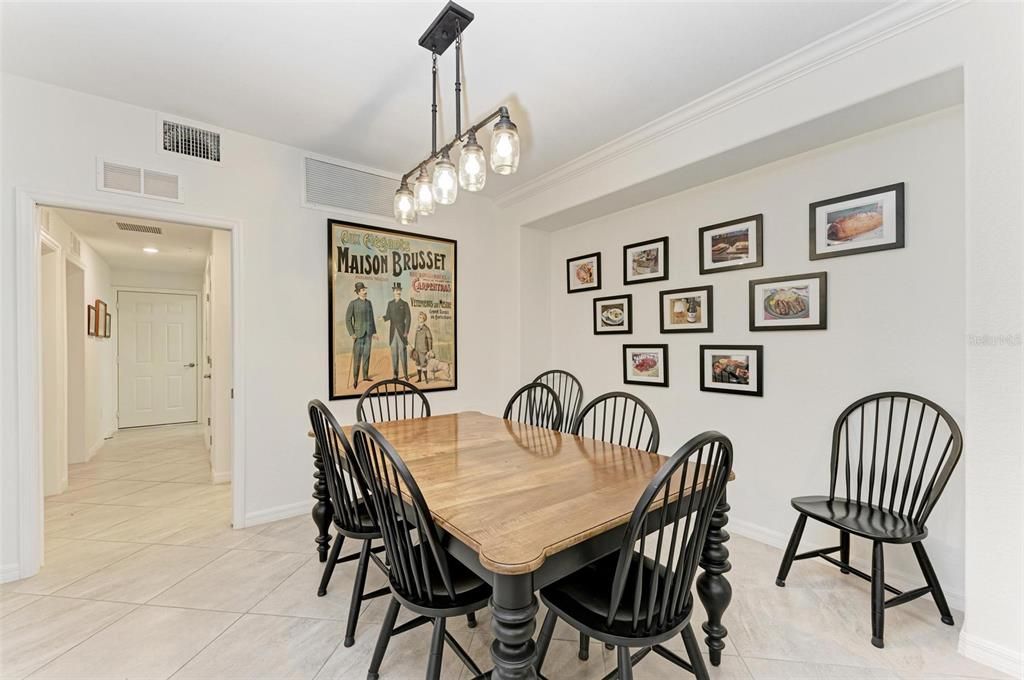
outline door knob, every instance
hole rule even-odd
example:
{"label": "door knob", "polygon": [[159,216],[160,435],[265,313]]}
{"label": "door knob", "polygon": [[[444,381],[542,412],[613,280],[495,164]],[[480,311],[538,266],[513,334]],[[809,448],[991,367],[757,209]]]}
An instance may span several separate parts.
{"label": "door knob", "polygon": [[202,377],[205,379],[209,379],[213,376],[210,374],[204,374]]}
{"label": "door knob", "polygon": [[192,362],[193,363],[184,364],[184,367],[189,368],[194,368],[196,365],[196,363]]}

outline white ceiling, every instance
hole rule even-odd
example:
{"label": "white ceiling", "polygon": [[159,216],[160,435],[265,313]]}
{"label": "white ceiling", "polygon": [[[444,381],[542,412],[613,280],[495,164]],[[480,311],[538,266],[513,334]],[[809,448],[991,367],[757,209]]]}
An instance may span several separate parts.
{"label": "white ceiling", "polygon": [[[210,251],[211,229],[155,220],[144,220],[101,213],[61,208],[48,208],[66,222],[80,238],[91,246],[106,262],[113,269],[119,269],[190,273],[200,273],[204,271],[206,258]],[[159,235],[122,231],[116,226],[119,221],[128,223],[160,227],[164,232]],[[143,253],[143,247],[155,247],[160,251],[156,254]]]}
{"label": "white ceiling", "polygon": [[[430,57],[416,42],[444,2],[417,2],[248,4],[244,3],[4,3],[1,63],[5,71],[274,140],[341,159],[394,172],[407,171],[429,151]],[[487,183],[495,196],[864,17],[890,2],[855,2],[499,3],[482,0],[464,1],[476,17],[465,36],[465,89],[470,122],[507,102],[523,136],[523,154],[518,175]],[[444,138],[453,134],[453,49],[439,59]]]}

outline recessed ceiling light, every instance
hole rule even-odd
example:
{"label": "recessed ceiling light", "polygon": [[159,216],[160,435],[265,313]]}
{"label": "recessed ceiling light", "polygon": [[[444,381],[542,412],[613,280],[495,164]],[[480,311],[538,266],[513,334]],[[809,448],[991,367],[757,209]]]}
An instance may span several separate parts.
{"label": "recessed ceiling light", "polygon": [[158,248],[152,247],[144,247],[142,251],[148,254],[155,254],[159,252]]}

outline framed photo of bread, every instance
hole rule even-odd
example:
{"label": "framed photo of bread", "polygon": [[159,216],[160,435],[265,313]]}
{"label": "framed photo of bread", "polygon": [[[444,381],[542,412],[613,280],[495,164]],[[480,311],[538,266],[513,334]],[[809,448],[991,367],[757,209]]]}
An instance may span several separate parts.
{"label": "framed photo of bread", "polygon": [[904,248],[904,183],[899,183],[811,203],[809,207],[809,258],[813,260],[900,248]]}
{"label": "framed photo of bread", "polygon": [[827,271],[807,274],[751,280],[749,284],[749,330],[754,331],[787,330],[823,330],[827,328]]}
{"label": "framed photo of bread", "polygon": [[759,267],[763,265],[762,253],[763,213],[700,228],[699,236],[700,275],[740,269]]}
{"label": "framed photo of bread", "polygon": [[567,293],[577,293],[601,289],[601,253],[598,252],[567,259]]}
{"label": "framed photo of bread", "polygon": [[763,345],[700,345],[700,367],[701,391],[718,392],[751,396],[763,396]]}
{"label": "framed photo of bread", "polygon": [[660,333],[709,332],[713,332],[713,286],[703,286],[660,291]]}
{"label": "framed photo of bread", "polygon": [[623,283],[629,285],[668,279],[669,273],[668,248],[668,236],[624,246],[623,251],[624,266]]}
{"label": "framed photo of bread", "polygon": [[594,335],[610,334],[632,334],[632,294],[616,296],[595,298],[593,314]]}
{"label": "framed photo of bread", "polygon": [[623,344],[623,381],[627,384],[668,387],[669,383],[668,344]]}

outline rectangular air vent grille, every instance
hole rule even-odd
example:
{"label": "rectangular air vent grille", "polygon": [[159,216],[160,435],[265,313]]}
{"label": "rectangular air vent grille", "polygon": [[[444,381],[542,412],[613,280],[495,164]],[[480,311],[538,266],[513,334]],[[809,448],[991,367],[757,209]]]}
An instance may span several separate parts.
{"label": "rectangular air vent grille", "polygon": [[116,223],[119,230],[124,231],[160,235],[163,233],[161,227],[155,226],[124,222],[119,221]]}
{"label": "rectangular air vent grille", "polygon": [[142,193],[142,174],[140,168],[112,163],[103,163],[103,188],[111,190],[133,193]]}
{"label": "rectangular air vent grille", "polygon": [[164,120],[162,124],[162,147],[164,151],[215,162],[221,162],[221,135],[217,132],[170,120]]}
{"label": "rectangular air vent grille", "polygon": [[71,251],[74,255],[79,256],[81,255],[81,242],[78,236],[74,232],[70,232],[70,239]]}
{"label": "rectangular air vent grille", "polygon": [[182,191],[180,177],[174,174],[105,161],[98,159],[97,178],[97,188],[101,190],[178,202],[182,202]]}
{"label": "rectangular air vent grille", "polygon": [[378,174],[313,158],[305,157],[305,201],[308,205],[323,206],[388,217],[392,215],[394,194],[398,186],[397,180]]}

